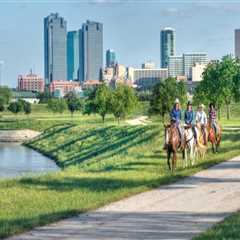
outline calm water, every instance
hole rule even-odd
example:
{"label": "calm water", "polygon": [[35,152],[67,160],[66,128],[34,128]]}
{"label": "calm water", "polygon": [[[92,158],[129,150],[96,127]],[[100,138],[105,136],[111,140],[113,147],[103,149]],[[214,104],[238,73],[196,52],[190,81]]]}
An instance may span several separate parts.
{"label": "calm water", "polygon": [[57,166],[54,161],[31,149],[16,143],[0,143],[0,178],[6,178],[26,175],[31,174],[41,174],[56,171],[60,169]]}

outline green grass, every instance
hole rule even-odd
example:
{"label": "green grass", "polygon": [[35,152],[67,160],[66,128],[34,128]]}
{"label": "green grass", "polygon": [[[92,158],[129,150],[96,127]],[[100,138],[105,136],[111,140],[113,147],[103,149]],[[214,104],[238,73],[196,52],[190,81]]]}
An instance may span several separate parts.
{"label": "green grass", "polygon": [[224,221],[216,225],[215,226],[199,236],[193,239],[196,240],[236,240],[240,239],[240,213],[238,212],[225,219]]}
{"label": "green grass", "polygon": [[209,153],[205,161],[199,161],[194,168],[181,169],[182,161],[178,160],[178,171],[173,175],[167,170],[165,153],[161,152],[163,133],[162,128],[157,125],[141,126],[107,126],[88,129],[80,125],[66,125],[55,127],[50,129],[36,141],[29,143],[33,147],[54,158],[64,170],[60,172],[39,177],[33,177],[11,180],[0,180],[0,206],[5,206],[0,208],[0,237],[5,237],[14,234],[67,217],[93,209],[127,196],[151,189],[160,185],[172,182],[206,168],[212,165],[240,154],[240,142],[236,141],[239,137],[240,131],[233,131],[229,130],[224,133],[223,142],[220,153],[216,155]]}

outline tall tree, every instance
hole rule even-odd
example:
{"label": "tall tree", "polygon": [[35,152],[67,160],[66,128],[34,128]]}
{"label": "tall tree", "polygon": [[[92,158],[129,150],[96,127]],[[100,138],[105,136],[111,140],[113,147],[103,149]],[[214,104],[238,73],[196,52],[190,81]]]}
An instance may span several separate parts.
{"label": "tall tree", "polygon": [[134,110],[138,103],[137,97],[134,91],[131,87],[121,84],[119,84],[113,92],[111,100],[111,110],[115,117],[118,121],[119,124],[120,120],[120,119],[124,118]]}
{"label": "tall tree", "polygon": [[0,86],[0,95],[4,102],[4,104],[8,104],[10,101],[12,96],[12,92],[11,91],[8,87],[4,86]]}
{"label": "tall tree", "polygon": [[229,56],[224,56],[221,61],[214,62],[209,64],[208,65],[203,74],[203,81],[201,81],[199,85],[196,89],[194,96],[194,100],[197,104],[199,102],[203,102],[207,103],[210,102],[214,103],[217,107],[219,111],[219,119],[220,117],[220,110],[222,105],[225,104],[227,107],[227,118],[230,119],[230,105],[234,97],[234,87],[235,89],[234,80],[237,72],[237,68],[235,60]]}
{"label": "tall tree", "polygon": [[164,81],[159,82],[155,87],[154,87],[150,103],[150,113],[159,114],[160,114],[164,123],[165,119],[165,115],[170,112],[176,98],[180,98],[179,99],[183,105],[186,102],[187,98],[187,93],[186,88],[183,82],[177,82],[175,78],[168,78]]}
{"label": "tall tree", "polygon": [[23,110],[26,115],[27,115],[31,114],[32,110],[31,103],[25,101],[23,106]]}
{"label": "tall tree", "polygon": [[97,88],[95,97],[94,101],[95,109],[94,111],[99,114],[102,118],[103,123],[104,123],[106,114],[110,113],[111,109],[111,104],[112,92],[110,88],[104,84],[102,84]]}
{"label": "tall tree", "polygon": [[48,106],[47,104],[48,109],[55,113],[62,113],[67,109],[67,105],[65,99],[50,99],[48,102]]}

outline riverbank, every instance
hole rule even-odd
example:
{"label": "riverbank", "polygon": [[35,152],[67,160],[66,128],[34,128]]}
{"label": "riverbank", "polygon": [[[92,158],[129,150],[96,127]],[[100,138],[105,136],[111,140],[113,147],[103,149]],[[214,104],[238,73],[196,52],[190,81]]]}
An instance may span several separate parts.
{"label": "riverbank", "polygon": [[23,142],[31,140],[37,137],[41,134],[41,132],[28,129],[22,129],[20,130],[0,130],[0,142]]}

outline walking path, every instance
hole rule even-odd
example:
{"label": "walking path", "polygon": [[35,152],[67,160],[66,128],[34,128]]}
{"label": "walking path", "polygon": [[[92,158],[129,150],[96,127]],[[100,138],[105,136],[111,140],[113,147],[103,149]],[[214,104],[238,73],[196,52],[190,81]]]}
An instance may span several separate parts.
{"label": "walking path", "polygon": [[174,184],[163,186],[157,189],[143,193],[134,196],[109,205],[90,213],[84,214],[43,227],[39,227],[34,230],[24,234],[10,238],[12,240],[38,240],[42,239],[47,240],[53,239],[64,240],[74,240],[78,239],[85,240],[110,240],[125,239],[138,240],[136,239],[153,240],[166,239],[177,240],[190,239],[218,222],[231,213],[237,211],[240,207],[240,156],[223,163],[222,163],[184,179]]}
{"label": "walking path", "polygon": [[133,119],[127,120],[126,119],[126,123],[128,123],[130,125],[146,125],[151,122],[148,118],[148,116],[141,116]]}

